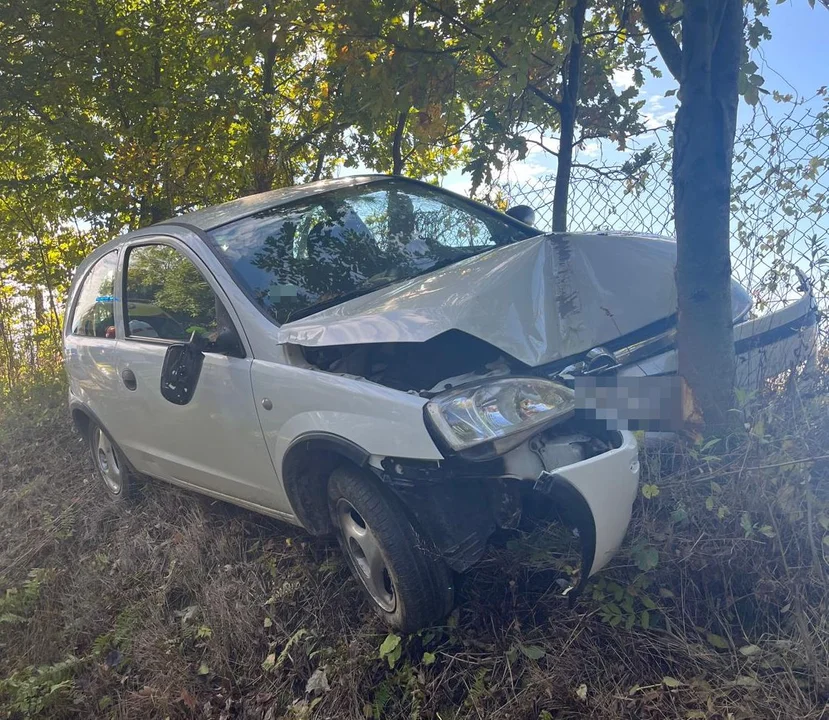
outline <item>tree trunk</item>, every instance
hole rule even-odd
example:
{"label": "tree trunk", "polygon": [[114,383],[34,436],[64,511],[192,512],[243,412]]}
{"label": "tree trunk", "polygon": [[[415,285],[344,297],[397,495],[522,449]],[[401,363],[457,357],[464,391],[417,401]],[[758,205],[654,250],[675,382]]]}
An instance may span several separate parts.
{"label": "tree trunk", "polygon": [[553,215],[552,231],[557,232],[565,232],[567,228],[568,200],[571,177],[574,131],[575,123],[575,109],[563,105],[560,112],[560,137],[553,200]]}
{"label": "tree trunk", "polygon": [[402,153],[402,142],[408,116],[408,110],[399,114],[393,138],[392,151],[392,175],[402,175],[404,166],[404,159]]}
{"label": "tree trunk", "polygon": [[733,388],[735,364],[731,302],[731,267],[729,237],[731,169],[738,102],[738,78],[742,38],[742,8],[740,0],[685,0],[682,30],[682,65],[680,83],[680,103],[674,130],[673,179],[677,241],[678,347],[679,373],[685,385],[685,419],[692,425],[704,422],[709,432],[729,427],[729,410],[735,406]]}
{"label": "tree trunk", "polygon": [[[275,42],[271,41],[268,45],[264,56],[262,72],[261,103],[261,117],[255,120],[251,135],[251,149],[253,172],[253,191],[259,193],[272,189],[273,181],[273,170],[271,158],[271,136],[273,129],[274,71],[278,48]],[[269,27],[266,32],[272,32]]]}
{"label": "tree trunk", "polygon": [[584,22],[588,0],[577,0],[573,8],[573,38],[569,53],[563,69],[561,103],[559,108],[560,126],[560,136],[553,204],[553,231],[564,232],[567,228],[567,219],[568,203],[574,145],[574,136],[581,80],[581,70]]}

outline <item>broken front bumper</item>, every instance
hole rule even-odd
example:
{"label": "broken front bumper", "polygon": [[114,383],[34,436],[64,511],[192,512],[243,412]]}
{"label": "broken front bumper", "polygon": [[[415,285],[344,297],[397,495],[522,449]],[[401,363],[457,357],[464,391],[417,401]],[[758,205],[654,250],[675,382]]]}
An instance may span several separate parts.
{"label": "broken front bumper", "polygon": [[498,458],[487,462],[444,461],[440,463],[390,458],[373,458],[369,465],[405,504],[441,558],[455,571],[464,572],[483,555],[488,539],[498,526],[516,527],[511,521],[520,516],[522,498],[538,493],[548,496],[568,524],[578,529],[582,547],[581,579],[576,589],[581,591],[587,578],[605,566],[621,544],[630,520],[638,485],[639,469],[637,441],[631,432],[614,432],[613,447],[581,461],[567,447],[566,437],[557,445],[555,432],[550,432],[547,444],[529,441]]}
{"label": "broken front bumper", "polygon": [[[580,590],[589,577],[604,568],[621,545],[631,518],[632,507],[637,493],[640,467],[637,442],[633,434],[625,431],[619,433],[621,443],[616,447],[598,455],[560,468],[542,471],[534,481],[534,489],[552,497],[567,514],[579,531],[582,547],[581,581],[576,589]],[[520,459],[506,457],[507,472]],[[539,461],[549,467],[544,456],[545,450],[541,448],[538,452]]]}

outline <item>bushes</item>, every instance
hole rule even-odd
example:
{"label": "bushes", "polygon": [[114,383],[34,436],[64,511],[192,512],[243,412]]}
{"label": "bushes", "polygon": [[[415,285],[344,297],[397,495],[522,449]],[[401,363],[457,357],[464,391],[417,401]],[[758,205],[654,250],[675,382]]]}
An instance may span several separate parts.
{"label": "bushes", "polygon": [[829,693],[827,602],[829,423],[825,397],[804,398],[792,390],[746,409],[747,437],[723,439],[687,449],[645,452],[643,487],[627,543],[609,570],[597,576],[571,611],[556,581],[578,555],[572,535],[560,528],[497,539],[483,562],[459,582],[459,606],[444,626],[409,636],[391,637],[362,602],[336,547],[257,515],[152,482],[143,484],[137,504],[122,511],[108,503],[93,482],[81,441],[70,431],[60,390],[38,391],[28,399],[5,405],[0,430],[0,603],[15,620],[0,623],[0,717],[39,713],[47,717],[369,718],[677,718],[820,717]]}

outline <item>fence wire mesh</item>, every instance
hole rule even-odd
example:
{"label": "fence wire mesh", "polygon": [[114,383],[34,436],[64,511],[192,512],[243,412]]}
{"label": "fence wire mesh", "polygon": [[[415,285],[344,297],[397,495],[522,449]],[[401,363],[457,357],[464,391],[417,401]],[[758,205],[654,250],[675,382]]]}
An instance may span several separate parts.
{"label": "fence wire mesh", "polygon": [[[798,105],[786,117],[773,119],[760,111],[738,131],[733,164],[731,238],[733,275],[751,291],[759,308],[773,309],[791,298],[797,282],[793,268],[798,267],[812,279],[821,304],[826,306],[829,271],[825,242],[829,229],[829,122],[826,111]],[[568,229],[572,231],[610,230],[674,236],[674,217],[671,177],[671,131],[662,128],[639,140],[627,159],[613,167],[573,168],[568,205]],[[506,183],[504,190],[510,204],[526,204],[535,207],[538,227],[548,231],[552,224],[554,174],[519,183]]]}

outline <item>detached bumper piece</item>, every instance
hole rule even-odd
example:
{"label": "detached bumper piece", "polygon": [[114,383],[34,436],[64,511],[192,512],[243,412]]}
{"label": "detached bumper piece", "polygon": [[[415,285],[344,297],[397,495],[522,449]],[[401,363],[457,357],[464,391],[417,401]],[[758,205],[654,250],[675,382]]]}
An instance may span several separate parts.
{"label": "detached bumper piece", "polygon": [[568,520],[579,530],[582,546],[582,568],[579,583],[569,594],[576,596],[582,591],[589,577],[605,567],[621,545],[631,518],[632,508],[638,490],[639,466],[637,442],[631,433],[623,432],[621,445],[617,448],[553,472],[542,472],[535,483],[535,489],[552,497],[565,512]]}
{"label": "detached bumper piece", "polygon": [[448,460],[439,463],[385,458],[374,471],[405,505],[437,554],[455,571],[464,572],[482,557],[489,538],[497,527],[517,528],[525,499],[534,491],[548,496],[562,516],[579,531],[582,544],[582,573],[574,594],[582,590],[587,578],[605,566],[622,542],[629,522],[638,484],[639,467],[637,442],[631,433],[621,432],[617,446],[586,459],[556,467],[562,456],[561,447],[551,444],[544,448],[524,446],[492,461],[477,463]]}

